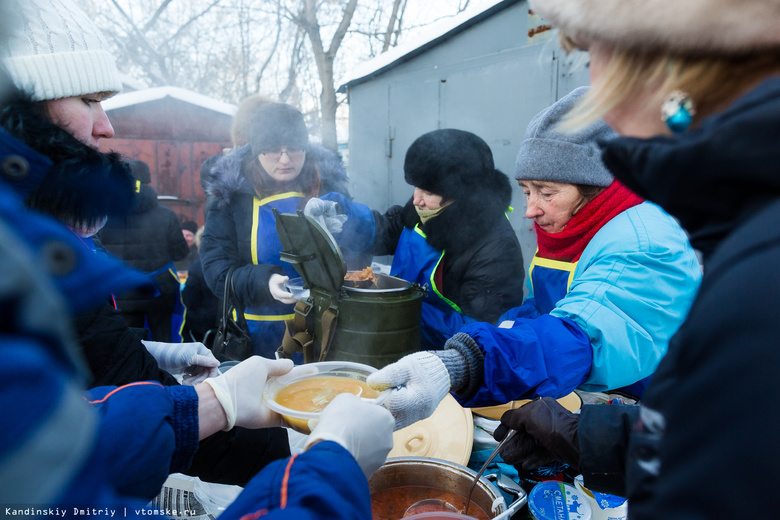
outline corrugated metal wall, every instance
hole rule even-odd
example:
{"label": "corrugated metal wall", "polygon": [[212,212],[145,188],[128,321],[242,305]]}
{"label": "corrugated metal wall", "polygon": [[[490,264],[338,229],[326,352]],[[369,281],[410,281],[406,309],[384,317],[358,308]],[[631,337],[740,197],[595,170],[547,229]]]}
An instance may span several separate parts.
{"label": "corrugated metal wall", "polygon": [[525,218],[522,192],[513,179],[514,161],[527,125],[533,116],[573,89],[588,83],[588,70],[582,69],[572,74],[560,65],[563,54],[555,39],[536,16],[528,12],[527,2],[523,1],[514,4],[408,61],[362,83],[358,82],[348,88],[349,102],[349,158],[350,190],[356,200],[382,212],[392,204],[405,204],[413,190],[403,179],[403,164],[406,151],[412,142],[423,133],[440,128],[457,128],[470,131],[482,137],[491,147],[497,168],[511,177],[514,188],[513,203],[515,210],[510,219],[522,244],[526,265],[533,255],[536,245],[531,221]]}

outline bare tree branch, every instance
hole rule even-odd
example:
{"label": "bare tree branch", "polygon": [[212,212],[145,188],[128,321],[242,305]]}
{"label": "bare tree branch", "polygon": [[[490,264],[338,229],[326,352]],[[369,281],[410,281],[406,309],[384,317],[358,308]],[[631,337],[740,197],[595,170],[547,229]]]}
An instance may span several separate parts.
{"label": "bare tree branch", "polygon": [[150,19],[144,26],[140,31],[145,34],[156,22],[159,17],[162,13],[173,0],[165,0],[158,8]]}
{"label": "bare tree branch", "polygon": [[181,33],[188,27],[198,19],[200,18],[210,11],[213,7],[217,5],[221,0],[214,0],[207,8],[200,13],[196,15],[185,22],[174,34],[163,43],[163,47],[167,47],[170,42],[178,38]]}
{"label": "bare tree branch", "polygon": [[388,22],[384,37],[383,44],[381,52],[383,53],[387,51],[391,44],[391,37],[394,31],[398,15],[399,8],[402,0],[394,0],[390,18]]}

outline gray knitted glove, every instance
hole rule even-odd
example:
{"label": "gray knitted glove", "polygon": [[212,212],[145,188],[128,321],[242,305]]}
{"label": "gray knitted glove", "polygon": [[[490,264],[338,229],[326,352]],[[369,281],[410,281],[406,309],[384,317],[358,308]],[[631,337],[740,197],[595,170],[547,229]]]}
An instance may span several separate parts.
{"label": "gray knitted glove", "polygon": [[448,393],[450,389],[450,377],[446,367],[439,357],[427,351],[410,354],[369,376],[366,382],[374,388],[381,390],[393,388],[392,392],[383,405],[392,413],[396,421],[395,430],[400,429],[430,416]]}

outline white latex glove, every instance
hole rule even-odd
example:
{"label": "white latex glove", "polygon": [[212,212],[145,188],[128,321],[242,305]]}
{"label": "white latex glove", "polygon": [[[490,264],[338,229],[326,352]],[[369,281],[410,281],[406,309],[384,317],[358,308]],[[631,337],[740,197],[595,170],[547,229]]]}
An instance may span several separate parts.
{"label": "white latex glove", "polygon": [[317,198],[312,198],[307,203],[304,209],[304,215],[314,219],[325,229],[333,234],[341,233],[344,224],[348,219],[347,215],[339,214],[337,210],[337,203],[334,201],[324,200]]}
{"label": "white latex glove", "polygon": [[396,419],[396,431],[428,417],[433,413],[441,401],[449,393],[451,386],[449,373],[443,362],[435,355],[429,352],[418,352],[408,355],[372,374],[367,379],[367,384],[378,390],[394,388],[384,404]]}
{"label": "white latex glove", "polygon": [[205,379],[204,383],[212,387],[219,402],[225,412],[228,423],[225,430],[229,430],[236,426],[256,429],[282,426],[286,424],[281,416],[267,407],[262,397],[262,392],[268,378],[272,376],[281,376],[291,371],[294,365],[292,359],[272,360],[258,356],[252,356],[217,377]]}
{"label": "white latex glove", "polygon": [[272,274],[269,280],[269,290],[272,297],[279,302],[287,304],[293,304],[297,303],[297,299],[293,297],[292,293],[287,290],[284,285],[289,279],[289,277],[277,274]]}
{"label": "white latex glove", "polygon": [[200,342],[188,343],[170,343],[141,340],[145,347],[157,361],[160,368],[170,373],[184,373],[183,383],[193,385],[199,383],[207,378],[219,375],[218,367],[220,363],[206,346]]}
{"label": "white latex glove", "polygon": [[385,462],[388,454],[393,446],[393,416],[383,407],[364,401],[352,394],[338,394],[321,413],[318,421],[314,419],[308,422],[313,427],[304,447],[305,451],[318,441],[333,441],[345,448],[352,454],[368,479]]}

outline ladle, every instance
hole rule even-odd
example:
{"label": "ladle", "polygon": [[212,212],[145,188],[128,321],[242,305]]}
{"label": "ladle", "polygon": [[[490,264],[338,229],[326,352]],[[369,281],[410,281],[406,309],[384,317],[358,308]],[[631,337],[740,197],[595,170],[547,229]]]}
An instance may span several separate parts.
{"label": "ladle", "polygon": [[501,447],[507,442],[516,434],[516,430],[509,429],[503,439],[499,443],[485,462],[480,469],[475,478],[470,489],[464,509],[463,514],[467,515],[472,496],[475,486],[486,469],[493,460],[498,454]]}
{"label": "ladle", "polygon": [[[426,507],[434,507],[427,511],[445,511],[460,512],[453,505],[440,499],[425,499],[412,504],[406,511],[402,517],[406,517],[418,512],[423,512]],[[475,477],[468,494],[466,504],[462,514],[467,516],[472,494],[477,483],[489,465],[498,454],[501,447],[515,435],[517,430],[509,429],[506,435],[498,444],[478,472]],[[423,511],[417,511],[421,508]]]}

